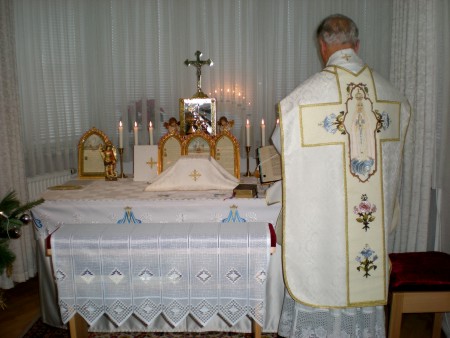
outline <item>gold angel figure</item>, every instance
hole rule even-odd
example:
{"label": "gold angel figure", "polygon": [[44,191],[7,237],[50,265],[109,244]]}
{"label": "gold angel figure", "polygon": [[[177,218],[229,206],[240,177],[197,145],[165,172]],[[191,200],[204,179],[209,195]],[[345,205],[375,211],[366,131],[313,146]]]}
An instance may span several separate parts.
{"label": "gold angel figure", "polygon": [[179,133],[179,121],[175,120],[177,119],[173,117],[171,117],[168,122],[164,122],[164,126],[168,131],[170,133]]}
{"label": "gold angel figure", "polygon": [[219,120],[217,124],[218,124],[218,127],[219,133],[222,132],[226,131],[231,132],[231,130],[234,124],[234,120],[229,120],[224,116],[222,116]]}

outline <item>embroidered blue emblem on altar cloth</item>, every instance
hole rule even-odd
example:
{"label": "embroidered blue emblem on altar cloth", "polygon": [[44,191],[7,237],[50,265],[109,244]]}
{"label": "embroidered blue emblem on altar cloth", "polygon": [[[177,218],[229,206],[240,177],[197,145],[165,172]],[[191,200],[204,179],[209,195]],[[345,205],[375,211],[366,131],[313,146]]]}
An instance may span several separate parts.
{"label": "embroidered blue emblem on altar cloth", "polygon": [[134,223],[142,223],[142,221],[136,218],[134,214],[131,210],[132,208],[130,207],[126,207],[125,210],[124,217],[118,220],[117,223],[117,224]]}
{"label": "embroidered blue emblem on altar cloth", "polygon": [[246,222],[246,219],[240,217],[239,213],[237,209],[238,208],[236,205],[232,205],[230,208],[230,210],[228,216],[221,221],[222,223],[237,222]]}

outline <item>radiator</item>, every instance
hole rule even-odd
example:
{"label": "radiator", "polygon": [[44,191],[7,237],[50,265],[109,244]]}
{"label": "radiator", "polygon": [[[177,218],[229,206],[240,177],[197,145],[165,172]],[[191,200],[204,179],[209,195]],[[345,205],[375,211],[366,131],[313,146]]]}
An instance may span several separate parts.
{"label": "radiator", "polygon": [[36,176],[27,178],[27,183],[29,198],[30,201],[33,201],[39,198],[41,195],[48,187],[56,185],[60,185],[73,178],[72,173],[68,170],[66,171],[62,171],[54,173]]}

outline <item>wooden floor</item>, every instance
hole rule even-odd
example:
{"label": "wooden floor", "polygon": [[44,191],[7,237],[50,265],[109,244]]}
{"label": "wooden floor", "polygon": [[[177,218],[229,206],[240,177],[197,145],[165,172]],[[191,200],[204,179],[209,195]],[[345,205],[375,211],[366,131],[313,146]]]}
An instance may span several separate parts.
{"label": "wooden floor", "polygon": [[[4,291],[3,297],[7,307],[4,311],[0,309],[0,338],[20,338],[40,316],[39,292],[37,276],[24,283],[17,284],[14,288]],[[428,314],[409,314],[403,316],[402,331],[402,338],[425,338],[431,336],[431,316]],[[446,338],[442,332],[442,338]]]}
{"label": "wooden floor", "polygon": [[38,281],[37,276],[25,282],[16,284],[14,288],[6,290],[0,290],[0,292],[3,291],[3,297],[6,307],[5,311],[0,309],[0,338],[17,338],[22,337],[40,316],[40,307]]}

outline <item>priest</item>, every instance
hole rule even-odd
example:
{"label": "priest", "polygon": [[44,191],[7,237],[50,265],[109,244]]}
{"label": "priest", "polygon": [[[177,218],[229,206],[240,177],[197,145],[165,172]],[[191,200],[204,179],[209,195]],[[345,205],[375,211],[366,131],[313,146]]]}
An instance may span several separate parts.
{"label": "priest", "polygon": [[337,14],[326,17],[317,29],[318,46],[324,66],[323,70],[308,79],[282,100],[279,106],[280,126],[274,133],[273,140],[281,154],[283,170],[282,191],[282,213],[280,219],[283,271],[286,290],[278,334],[283,337],[385,337],[384,306],[387,301],[389,270],[387,246],[388,233],[396,227],[398,214],[403,152],[406,142],[412,142],[409,133],[411,116],[409,103],[390,83],[366,65],[357,54],[359,49],[358,28],[350,18]]}

